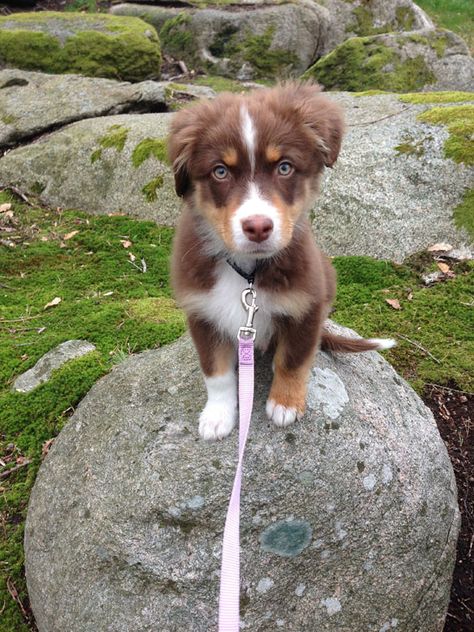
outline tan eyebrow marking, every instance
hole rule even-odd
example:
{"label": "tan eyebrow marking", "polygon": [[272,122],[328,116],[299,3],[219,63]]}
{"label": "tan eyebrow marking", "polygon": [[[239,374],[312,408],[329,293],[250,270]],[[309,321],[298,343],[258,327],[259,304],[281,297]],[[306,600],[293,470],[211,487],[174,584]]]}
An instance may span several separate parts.
{"label": "tan eyebrow marking", "polygon": [[238,158],[237,151],[233,148],[229,147],[223,154],[223,159],[227,166],[236,166],[238,162]]}
{"label": "tan eyebrow marking", "polygon": [[269,162],[277,162],[282,156],[281,150],[277,147],[274,145],[269,145],[266,149],[265,153],[266,157]]}

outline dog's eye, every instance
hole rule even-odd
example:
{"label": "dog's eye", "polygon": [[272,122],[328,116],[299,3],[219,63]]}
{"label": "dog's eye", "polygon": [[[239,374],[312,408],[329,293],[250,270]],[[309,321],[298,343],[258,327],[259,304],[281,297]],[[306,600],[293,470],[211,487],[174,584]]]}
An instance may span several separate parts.
{"label": "dog's eye", "polygon": [[294,169],[291,163],[287,161],[283,161],[279,163],[278,168],[278,174],[283,176],[287,176],[291,174],[292,173]]}
{"label": "dog's eye", "polygon": [[213,174],[216,179],[221,180],[225,179],[227,177],[228,173],[228,169],[223,165],[217,165],[213,170]]}

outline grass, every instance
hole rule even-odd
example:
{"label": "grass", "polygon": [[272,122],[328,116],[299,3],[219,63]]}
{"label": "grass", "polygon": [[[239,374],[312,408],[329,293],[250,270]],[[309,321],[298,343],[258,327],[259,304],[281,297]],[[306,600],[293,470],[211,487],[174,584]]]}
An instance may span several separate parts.
{"label": "grass", "polygon": [[[0,211],[0,228],[14,229],[0,233],[17,246],[0,245],[0,457],[6,464],[2,471],[20,465],[19,469],[0,480],[0,588],[1,632],[25,632],[29,630],[26,586],[24,582],[22,540],[28,498],[45,448],[61,429],[80,401],[96,381],[130,353],[160,346],[177,338],[184,331],[184,318],[171,299],[168,269],[172,230],[151,223],[118,216],[91,216],[84,213],[43,209],[29,206],[2,192],[0,203],[12,203],[13,217]],[[463,263],[452,266],[455,276],[431,287],[424,287],[420,280],[421,271],[437,267],[432,256],[425,253],[402,265],[360,257],[335,258],[334,264],[338,271],[339,287],[333,318],[367,336],[398,336],[399,345],[385,355],[420,393],[425,383],[455,383],[464,390],[473,390],[473,379],[469,359],[473,357],[472,294],[472,264]],[[13,393],[10,386],[15,377],[30,367],[47,351],[63,341],[76,338],[88,340],[96,345],[97,350],[69,363],[54,373],[52,379],[28,394]],[[403,309],[395,310],[387,304],[386,298],[398,298]],[[56,296],[62,301],[54,307],[43,309]],[[26,614],[22,616],[20,602]]]}
{"label": "grass", "polygon": [[474,52],[474,3],[470,0],[417,0],[417,4],[426,11],[437,24],[458,34],[465,40],[470,48],[471,53]]}

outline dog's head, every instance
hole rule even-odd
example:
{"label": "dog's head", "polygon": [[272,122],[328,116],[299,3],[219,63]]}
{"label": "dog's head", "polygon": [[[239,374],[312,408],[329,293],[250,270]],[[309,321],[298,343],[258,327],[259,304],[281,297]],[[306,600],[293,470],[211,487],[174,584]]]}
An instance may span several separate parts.
{"label": "dog's head", "polygon": [[311,205],[318,191],[319,177],[325,166],[332,167],[339,153],[343,132],[343,121],[340,108],[319,93],[317,85],[289,83],[275,88],[258,90],[246,95],[222,94],[214,100],[203,101],[180,112],[173,119],[169,141],[169,152],[174,171],[177,195],[185,197],[193,210],[201,215],[225,249],[235,254],[262,257],[272,256],[289,244],[298,221]]}

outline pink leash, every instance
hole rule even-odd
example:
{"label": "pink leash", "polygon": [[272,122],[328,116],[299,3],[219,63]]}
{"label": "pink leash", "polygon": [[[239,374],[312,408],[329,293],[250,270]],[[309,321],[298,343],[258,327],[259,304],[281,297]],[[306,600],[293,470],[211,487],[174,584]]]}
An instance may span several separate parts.
{"label": "pink leash", "polygon": [[[226,518],[223,541],[220,584],[218,632],[239,632],[240,617],[239,612],[240,590],[240,496],[243,459],[249,428],[253,405],[254,385],[254,342],[256,331],[253,327],[254,314],[259,309],[256,305],[256,293],[251,284],[242,294],[242,302],[248,313],[246,326],[240,328],[238,333],[239,347],[238,351],[239,359],[239,441],[238,462]],[[251,304],[247,303],[247,296],[251,296]]]}

